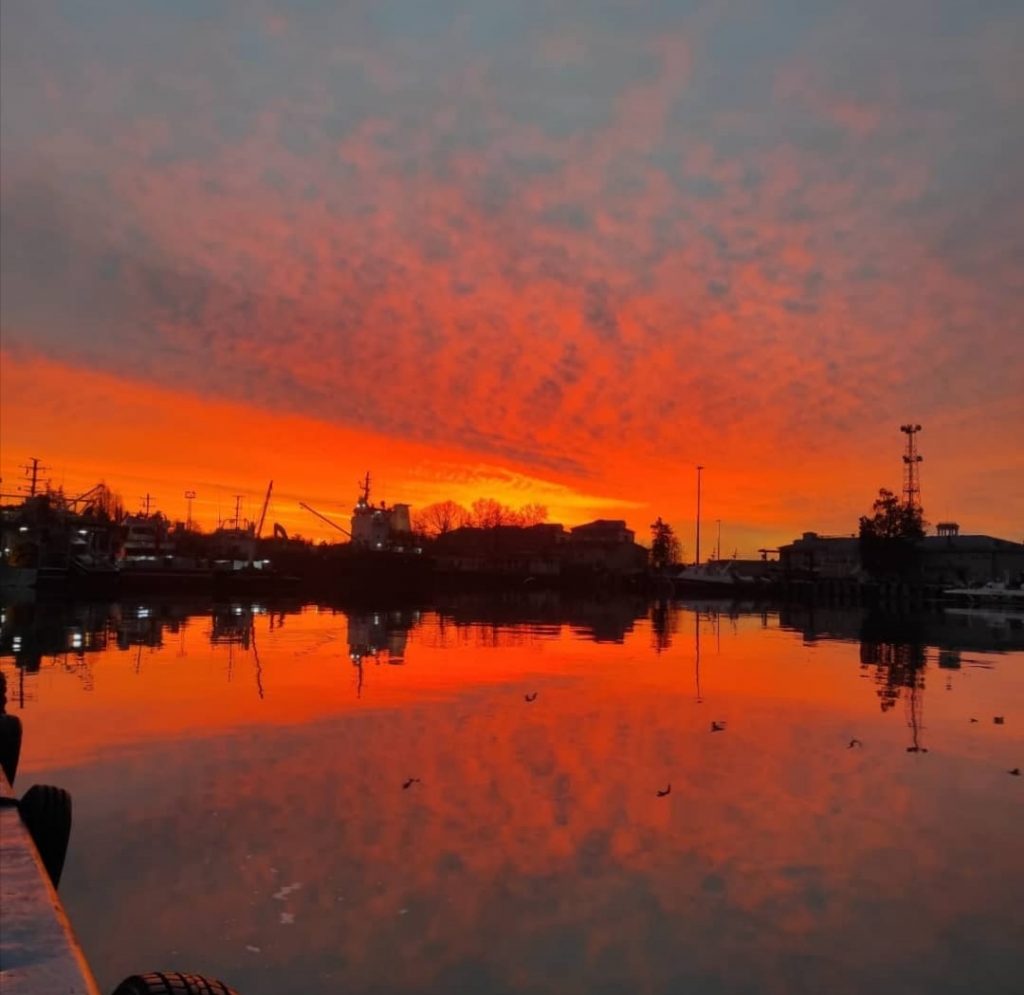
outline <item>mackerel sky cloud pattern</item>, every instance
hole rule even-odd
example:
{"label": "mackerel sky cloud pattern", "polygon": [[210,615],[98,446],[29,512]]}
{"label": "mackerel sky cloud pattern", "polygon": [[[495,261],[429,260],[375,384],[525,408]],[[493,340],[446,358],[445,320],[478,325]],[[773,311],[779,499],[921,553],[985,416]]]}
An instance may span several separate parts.
{"label": "mackerel sky cloud pattern", "polygon": [[[478,464],[611,502],[643,530],[651,512],[689,520],[694,462],[706,463],[717,511],[753,542],[787,537],[795,526],[848,532],[878,486],[899,487],[900,421],[924,423],[926,510],[963,517],[968,530],[1015,534],[1024,515],[1024,457],[1017,437],[1024,422],[1024,117],[1024,11],[1013,3],[480,3],[267,4],[7,3],[2,6],[2,324],[7,374],[26,362],[49,361],[187,395],[415,444],[438,459],[417,486],[424,497],[446,498],[443,462]],[[22,412],[7,410],[4,434],[15,449]]]}

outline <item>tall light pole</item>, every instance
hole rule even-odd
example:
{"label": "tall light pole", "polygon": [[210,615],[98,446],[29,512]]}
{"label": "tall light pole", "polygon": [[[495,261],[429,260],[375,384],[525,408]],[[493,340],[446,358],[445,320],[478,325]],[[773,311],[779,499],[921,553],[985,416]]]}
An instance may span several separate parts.
{"label": "tall light pole", "polygon": [[703,465],[697,465],[697,496],[696,519],[696,565],[699,565],[701,561],[700,552],[700,540],[701,536],[700,531],[701,493],[701,474],[703,469]]}
{"label": "tall light pole", "polygon": [[192,502],[196,495],[195,491],[190,489],[184,492],[184,496],[188,503],[187,519],[186,528],[191,532],[192,524]]}

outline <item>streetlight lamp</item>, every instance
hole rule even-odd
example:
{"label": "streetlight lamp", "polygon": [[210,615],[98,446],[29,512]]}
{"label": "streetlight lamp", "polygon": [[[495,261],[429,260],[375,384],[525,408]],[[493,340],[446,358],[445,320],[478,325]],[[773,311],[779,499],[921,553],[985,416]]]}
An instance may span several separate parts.
{"label": "streetlight lamp", "polygon": [[697,465],[697,495],[696,518],[696,565],[699,565],[701,561],[700,552],[700,538],[701,540],[700,525],[701,497],[701,474],[703,469],[703,465]]}
{"label": "streetlight lamp", "polygon": [[188,507],[186,528],[191,532],[192,524],[192,501],[196,496],[196,492],[193,490],[185,490],[184,495],[188,503]]}

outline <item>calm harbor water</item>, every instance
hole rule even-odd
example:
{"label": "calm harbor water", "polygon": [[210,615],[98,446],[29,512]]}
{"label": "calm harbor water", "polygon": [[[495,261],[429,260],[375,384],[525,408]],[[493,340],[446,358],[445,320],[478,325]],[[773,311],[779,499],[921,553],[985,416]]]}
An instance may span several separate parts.
{"label": "calm harbor water", "polygon": [[3,607],[0,662],[26,733],[18,787],[54,782],[72,792],[76,814],[61,894],[103,990],[137,970],[190,970],[222,977],[246,995],[325,993],[865,993],[1020,992],[1024,952],[1023,779],[1007,772],[1024,764],[1024,620],[957,612],[894,620],[844,612],[619,601],[570,603],[539,595],[530,601],[474,601],[421,610],[340,611],[319,606],[143,604]]}

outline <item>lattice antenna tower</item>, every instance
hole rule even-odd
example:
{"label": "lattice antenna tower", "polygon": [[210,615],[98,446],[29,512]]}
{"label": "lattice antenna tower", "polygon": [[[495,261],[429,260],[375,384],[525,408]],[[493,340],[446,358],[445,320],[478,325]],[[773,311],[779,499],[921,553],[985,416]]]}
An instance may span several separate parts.
{"label": "lattice antenna tower", "polygon": [[916,445],[916,435],[923,427],[919,424],[908,424],[901,425],[901,431],[907,435],[907,445],[906,452],[903,457],[904,467],[904,503],[909,509],[921,509],[919,465],[924,458],[918,453]]}

